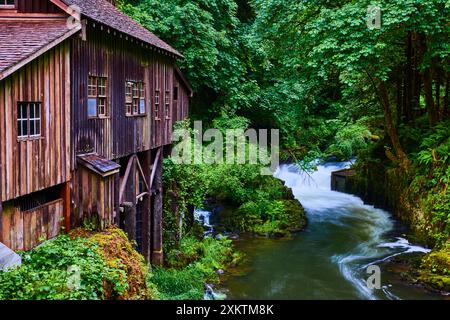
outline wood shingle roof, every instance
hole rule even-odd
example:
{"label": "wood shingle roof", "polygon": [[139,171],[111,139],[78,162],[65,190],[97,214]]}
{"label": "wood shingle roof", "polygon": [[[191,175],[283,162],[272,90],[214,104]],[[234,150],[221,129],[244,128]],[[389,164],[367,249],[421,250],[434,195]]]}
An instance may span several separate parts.
{"label": "wood shingle roof", "polygon": [[66,19],[50,19],[48,20],[32,20],[28,21],[24,20],[16,20],[1,21],[0,28],[0,80],[4,78],[41,54],[47,51],[59,43],[80,30],[76,28],[71,30],[67,28]]}
{"label": "wood shingle roof", "polygon": [[182,58],[182,55],[176,50],[152,33],[128,16],[119,11],[114,5],[105,0],[63,0],[64,3],[70,6],[73,5],[78,6],[81,10],[81,14],[93,20],[108,26],[121,32],[145,42],[157,48],[161,49]]}

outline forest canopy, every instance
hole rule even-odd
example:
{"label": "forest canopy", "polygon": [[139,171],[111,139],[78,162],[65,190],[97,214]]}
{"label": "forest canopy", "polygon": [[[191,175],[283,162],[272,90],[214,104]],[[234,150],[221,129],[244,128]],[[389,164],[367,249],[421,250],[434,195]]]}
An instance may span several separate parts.
{"label": "forest canopy", "polygon": [[[344,157],[352,156],[362,144],[360,140],[350,145],[336,145],[344,129],[364,139],[369,129],[378,133],[377,128],[385,129],[387,146],[392,149],[388,155],[395,161],[407,161],[404,142],[397,132],[402,125],[414,128],[422,126],[421,117],[427,117],[429,127],[449,117],[448,95],[449,91],[449,20],[450,3],[445,0],[392,0],[380,2],[359,1],[238,0],[208,0],[202,1],[180,0],[122,0],[121,9],[182,52],[185,57],[181,64],[196,92],[193,104],[193,117],[209,121],[226,113],[247,117],[255,127],[276,127],[281,129],[284,146],[287,150],[299,152],[301,156],[326,152]],[[377,4],[381,7],[382,21],[380,28],[367,28],[368,6]]]}

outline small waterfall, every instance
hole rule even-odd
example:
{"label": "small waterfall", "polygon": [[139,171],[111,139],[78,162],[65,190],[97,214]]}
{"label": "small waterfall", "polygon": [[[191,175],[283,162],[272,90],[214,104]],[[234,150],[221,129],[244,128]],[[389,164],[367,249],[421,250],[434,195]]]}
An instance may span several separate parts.
{"label": "small waterfall", "polygon": [[[213,213],[210,211],[199,209],[194,210],[194,216],[195,220],[203,226],[205,230],[204,237],[214,236],[214,226],[212,225],[210,220]],[[226,300],[226,295],[214,289],[213,285],[209,284],[205,284],[205,289],[204,300]]]}
{"label": "small waterfall", "polygon": [[214,227],[211,224],[210,220],[212,213],[211,211],[202,210],[197,208],[194,212],[194,216],[195,220],[203,226],[205,230],[205,232],[204,236],[208,236],[213,235],[214,231]]}

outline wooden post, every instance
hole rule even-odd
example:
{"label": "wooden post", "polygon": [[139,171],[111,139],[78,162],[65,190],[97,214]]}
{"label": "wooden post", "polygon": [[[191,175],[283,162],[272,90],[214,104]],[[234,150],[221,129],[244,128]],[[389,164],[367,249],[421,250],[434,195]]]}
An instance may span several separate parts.
{"label": "wooden post", "polygon": [[[127,202],[127,206],[132,208],[125,208],[125,230],[127,233],[130,240],[136,240],[136,198],[137,194],[136,181],[136,161],[132,161],[131,169],[129,174],[128,181],[124,184]],[[135,157],[134,155],[131,157]]]}
{"label": "wooden post", "polygon": [[136,240],[136,205],[131,202],[126,202],[122,204],[122,205],[124,209],[125,219],[125,231],[127,234],[129,239],[132,240]]}
{"label": "wooden post", "polygon": [[[0,242],[3,242],[3,213],[2,204],[1,197],[0,199]],[[1,191],[0,194],[1,196]]]}
{"label": "wooden post", "polygon": [[152,253],[152,264],[157,265],[162,265],[163,261],[162,236],[162,222],[163,214],[162,216],[163,206],[163,197],[162,174],[162,159],[163,157],[162,152],[158,151],[157,156],[158,157],[155,162],[158,165],[154,168],[155,176],[154,174],[153,193],[154,197],[153,206],[153,230]]}
{"label": "wooden post", "polygon": [[[142,253],[147,262],[151,260],[151,190],[147,190],[149,192],[149,196],[145,196],[143,205],[142,230]],[[143,166],[143,171],[146,181],[150,181],[151,175],[151,151],[147,151],[144,155]]]}
{"label": "wooden post", "polygon": [[70,186],[71,182],[69,181],[64,184],[61,194],[64,203],[63,208],[64,223],[65,231],[68,232],[71,230],[71,188]]}
{"label": "wooden post", "polygon": [[3,242],[3,215],[2,198],[2,169],[1,171],[2,166],[0,163],[0,242]]}
{"label": "wooden post", "polygon": [[115,217],[115,223],[119,228],[120,226],[120,213],[121,215],[120,208],[119,196],[120,190],[120,173],[116,173],[114,177],[114,208],[116,216]]}

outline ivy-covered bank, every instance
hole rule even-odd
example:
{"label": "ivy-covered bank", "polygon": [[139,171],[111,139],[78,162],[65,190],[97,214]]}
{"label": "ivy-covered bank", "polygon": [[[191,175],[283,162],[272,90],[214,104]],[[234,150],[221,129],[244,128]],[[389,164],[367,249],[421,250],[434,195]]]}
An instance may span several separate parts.
{"label": "ivy-covered bank", "polygon": [[236,262],[239,257],[232,252],[231,241],[225,239],[217,240],[210,238],[203,240],[186,237],[181,241],[179,250],[171,252],[167,258],[166,268],[151,268],[136,250],[123,231],[117,228],[110,228],[100,233],[79,228],[68,235],[62,235],[29,252],[21,252],[23,263],[21,267],[7,271],[0,271],[0,300],[142,300],[165,299],[202,299],[204,295],[204,282],[215,283],[219,280],[216,270]]}
{"label": "ivy-covered bank", "polygon": [[418,263],[413,263],[407,278],[435,289],[450,292],[450,192],[449,188],[450,180],[450,123],[446,122],[437,126],[431,131],[418,129],[409,132],[407,144],[411,163],[407,168],[400,167],[384,156],[385,149],[382,143],[373,145],[367,152],[362,153],[355,167],[357,175],[350,178],[348,191],[357,194],[367,201],[390,210],[400,219],[411,227],[418,241],[427,244],[434,249]]}

